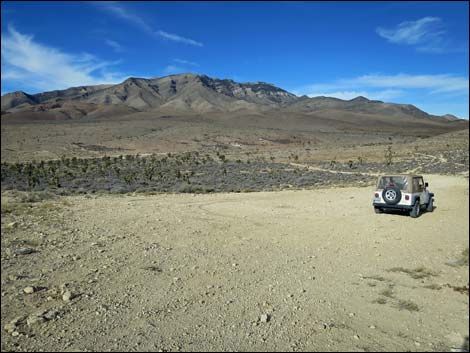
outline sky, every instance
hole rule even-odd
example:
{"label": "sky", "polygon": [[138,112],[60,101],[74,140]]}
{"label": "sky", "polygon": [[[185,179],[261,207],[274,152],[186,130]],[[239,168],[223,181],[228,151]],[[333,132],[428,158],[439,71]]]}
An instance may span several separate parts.
{"label": "sky", "polygon": [[388,102],[412,104],[429,113],[440,115],[450,113],[462,118],[469,117],[469,5],[468,1],[416,2],[138,2],[45,2],[39,1],[29,2],[1,1],[1,94],[16,91],[35,93],[77,86],[121,82],[128,77],[157,77],[186,72],[205,74],[211,77],[232,79],[239,82],[268,82],[298,95],[323,96],[351,99],[360,96]]}

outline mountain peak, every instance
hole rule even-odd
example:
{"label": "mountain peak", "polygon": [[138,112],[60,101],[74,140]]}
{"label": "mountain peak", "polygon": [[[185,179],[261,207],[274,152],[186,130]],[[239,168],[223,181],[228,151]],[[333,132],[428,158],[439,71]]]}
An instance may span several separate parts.
{"label": "mountain peak", "polygon": [[369,99],[365,98],[367,97],[361,96],[357,96],[357,97],[350,100],[352,102],[369,102]]}
{"label": "mountain peak", "polygon": [[286,108],[290,111],[309,113],[324,111],[347,111],[348,113],[398,117],[406,116],[416,118],[443,121],[453,121],[458,119],[450,114],[441,117],[430,115],[414,106],[407,104],[386,103],[370,100],[362,95],[348,101],[332,97],[319,96],[315,97],[303,96],[299,97],[273,84],[262,81],[246,82],[237,82],[228,78],[223,79],[213,78],[206,75],[187,72],[162,77],[150,78],[129,77],[119,84],[111,85],[82,86],[30,95],[20,91],[10,93],[2,96],[1,106],[3,111],[9,111],[34,110],[36,106],[43,104],[47,110],[47,103],[67,102],[75,104],[89,104],[95,106],[105,106],[126,107],[123,111],[128,112],[128,108],[143,111],[161,109],[166,111],[181,110],[195,112],[222,111],[233,111],[239,109],[252,109],[257,110],[282,109]]}

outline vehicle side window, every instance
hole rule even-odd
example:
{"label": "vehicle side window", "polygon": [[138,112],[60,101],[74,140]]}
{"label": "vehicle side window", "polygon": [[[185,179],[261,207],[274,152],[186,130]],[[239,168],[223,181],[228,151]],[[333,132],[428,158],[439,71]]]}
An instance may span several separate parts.
{"label": "vehicle side window", "polygon": [[424,189],[424,183],[422,178],[413,178],[413,186],[414,192],[422,192]]}

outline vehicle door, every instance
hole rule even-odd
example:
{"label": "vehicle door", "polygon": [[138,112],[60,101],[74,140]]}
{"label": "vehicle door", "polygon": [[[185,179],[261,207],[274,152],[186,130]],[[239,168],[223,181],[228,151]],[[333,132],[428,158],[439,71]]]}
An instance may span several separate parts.
{"label": "vehicle door", "polygon": [[428,203],[429,197],[429,193],[427,189],[425,187],[424,181],[422,177],[415,177],[413,181],[413,185],[415,189],[414,193],[418,194],[420,198],[420,204],[423,205]]}

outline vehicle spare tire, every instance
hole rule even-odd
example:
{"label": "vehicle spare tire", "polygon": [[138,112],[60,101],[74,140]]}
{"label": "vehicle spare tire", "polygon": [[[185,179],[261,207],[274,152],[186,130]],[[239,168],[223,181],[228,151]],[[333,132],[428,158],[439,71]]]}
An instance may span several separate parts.
{"label": "vehicle spare tire", "polygon": [[385,202],[390,205],[394,205],[398,203],[401,199],[402,195],[400,189],[394,186],[388,186],[383,190],[382,195],[382,197]]}

